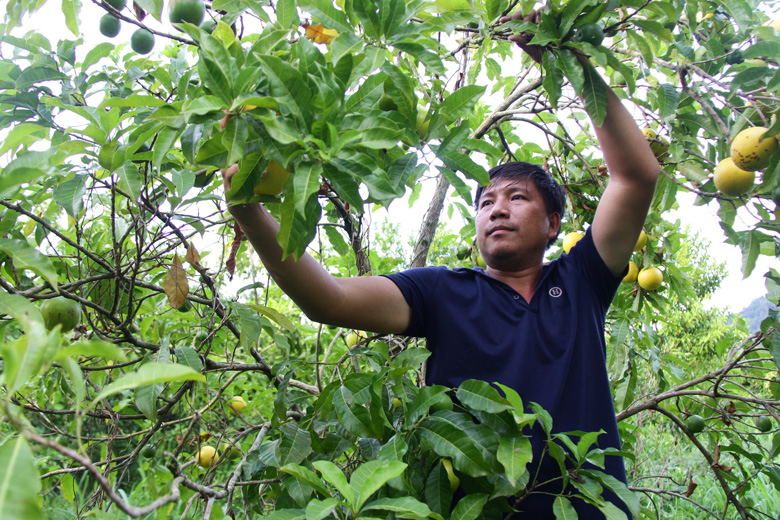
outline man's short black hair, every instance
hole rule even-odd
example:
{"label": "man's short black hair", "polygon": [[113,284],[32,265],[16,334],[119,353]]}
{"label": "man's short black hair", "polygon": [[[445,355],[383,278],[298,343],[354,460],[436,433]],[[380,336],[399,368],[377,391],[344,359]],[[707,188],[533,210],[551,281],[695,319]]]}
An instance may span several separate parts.
{"label": "man's short black hair", "polygon": [[[503,163],[489,170],[490,182],[495,183],[502,180],[520,180],[524,178],[531,178],[542,195],[548,215],[556,212],[563,218],[565,211],[565,191],[546,170],[540,166],[530,163],[520,161]],[[475,208],[479,212],[479,203],[485,187],[479,186],[476,191],[475,198]],[[557,235],[548,242],[548,248],[556,241]]]}

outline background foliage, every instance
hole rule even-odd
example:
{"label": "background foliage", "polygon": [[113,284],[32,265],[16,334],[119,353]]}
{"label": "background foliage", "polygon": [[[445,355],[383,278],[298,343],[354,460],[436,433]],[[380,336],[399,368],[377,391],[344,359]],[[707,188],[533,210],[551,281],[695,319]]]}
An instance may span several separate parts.
{"label": "background foliage", "polygon": [[[0,40],[0,207],[0,316],[2,383],[0,418],[0,518],[57,518],[303,518],[498,518],[509,502],[538,486],[527,470],[529,426],[541,423],[568,488],[555,501],[556,518],[571,518],[573,501],[591,501],[610,519],[625,516],[600,495],[612,488],[639,518],[775,518],[779,505],[780,342],[773,311],[754,335],[701,304],[723,280],[722,268],[670,215],[682,191],[718,208],[717,223],[743,252],[743,274],[751,274],[760,255],[778,255],[776,189],[780,183],[780,154],[776,152],[747,195],[732,198],[716,191],[711,174],[741,128],[764,125],[777,135],[780,35],[767,23],[771,6],[754,0],[550,1],[539,26],[496,23],[500,16],[534,4],[489,0],[278,0],[213,0],[203,26],[169,23],[162,0],[140,0],[119,10],[101,1],[62,0],[61,9],[73,38],[50,42],[45,33],[21,27],[29,13],[61,7],[45,0],[9,0]],[[262,200],[281,222],[280,243],[293,256],[308,249],[335,275],[382,274],[417,264],[472,265],[476,260],[470,189],[487,178],[485,169],[509,158],[545,164],[568,191],[565,232],[588,226],[607,179],[588,116],[598,123],[604,116],[604,85],[573,65],[572,48],[588,53],[600,74],[630,105],[641,126],[652,128],[670,147],[661,157],[663,171],[646,225],[648,243],[632,261],[662,268],[665,284],[656,292],[623,283],[609,314],[608,361],[632,491],[601,474],[597,432],[557,432],[544,411],[482,382],[468,381],[458,389],[423,387],[424,344],[395,337],[361,336],[308,321],[270,281],[228,216],[225,203]],[[424,181],[437,179],[440,204],[431,203],[418,239],[407,248],[389,224],[370,234],[370,213],[405,194],[417,206]],[[113,40],[85,43],[81,33],[88,13],[103,11],[156,34],[154,52],[142,56]],[[78,303],[82,320],[72,331],[45,327],[40,304],[57,296]],[[510,30],[535,31],[535,41],[549,49],[540,68],[506,40]],[[279,197],[254,193],[271,160],[291,172]],[[584,23],[599,23],[607,37],[599,47],[572,38]],[[238,161],[241,169],[227,195],[214,172]],[[195,455],[205,445],[218,449],[218,462],[200,468]],[[777,304],[780,273],[766,272],[768,298]],[[236,395],[249,402],[240,414],[231,413],[227,403]],[[703,432],[688,427],[691,414],[704,418]]]}

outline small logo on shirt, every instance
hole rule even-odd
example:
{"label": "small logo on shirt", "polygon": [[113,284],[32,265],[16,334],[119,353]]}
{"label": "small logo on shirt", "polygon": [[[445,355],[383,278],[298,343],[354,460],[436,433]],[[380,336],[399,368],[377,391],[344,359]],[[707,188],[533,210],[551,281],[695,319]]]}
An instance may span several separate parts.
{"label": "small logo on shirt", "polygon": [[562,289],[558,287],[552,287],[549,291],[549,295],[552,297],[556,298],[560,297],[563,293]]}

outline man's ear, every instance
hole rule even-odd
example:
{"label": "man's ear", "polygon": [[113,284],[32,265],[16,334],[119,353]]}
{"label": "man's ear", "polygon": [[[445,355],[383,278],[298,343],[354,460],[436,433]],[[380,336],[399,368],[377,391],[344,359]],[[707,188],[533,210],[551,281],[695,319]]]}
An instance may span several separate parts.
{"label": "man's ear", "polygon": [[554,212],[548,215],[549,231],[549,237],[553,238],[557,236],[560,230],[561,224],[561,216],[559,212]]}

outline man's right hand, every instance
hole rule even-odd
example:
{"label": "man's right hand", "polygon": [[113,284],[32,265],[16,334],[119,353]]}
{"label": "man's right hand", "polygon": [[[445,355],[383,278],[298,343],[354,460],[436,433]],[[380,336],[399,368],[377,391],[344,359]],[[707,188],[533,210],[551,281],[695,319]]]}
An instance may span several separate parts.
{"label": "man's right hand", "polygon": [[[522,32],[520,33],[511,35],[508,39],[517,43],[536,63],[541,63],[544,52],[544,48],[537,45],[528,45],[533,38],[533,34]],[[531,10],[528,14],[524,15],[519,11],[510,16],[503,17],[499,20],[502,24],[510,21],[514,21],[518,20],[538,24],[541,17],[541,12],[537,10]]]}

